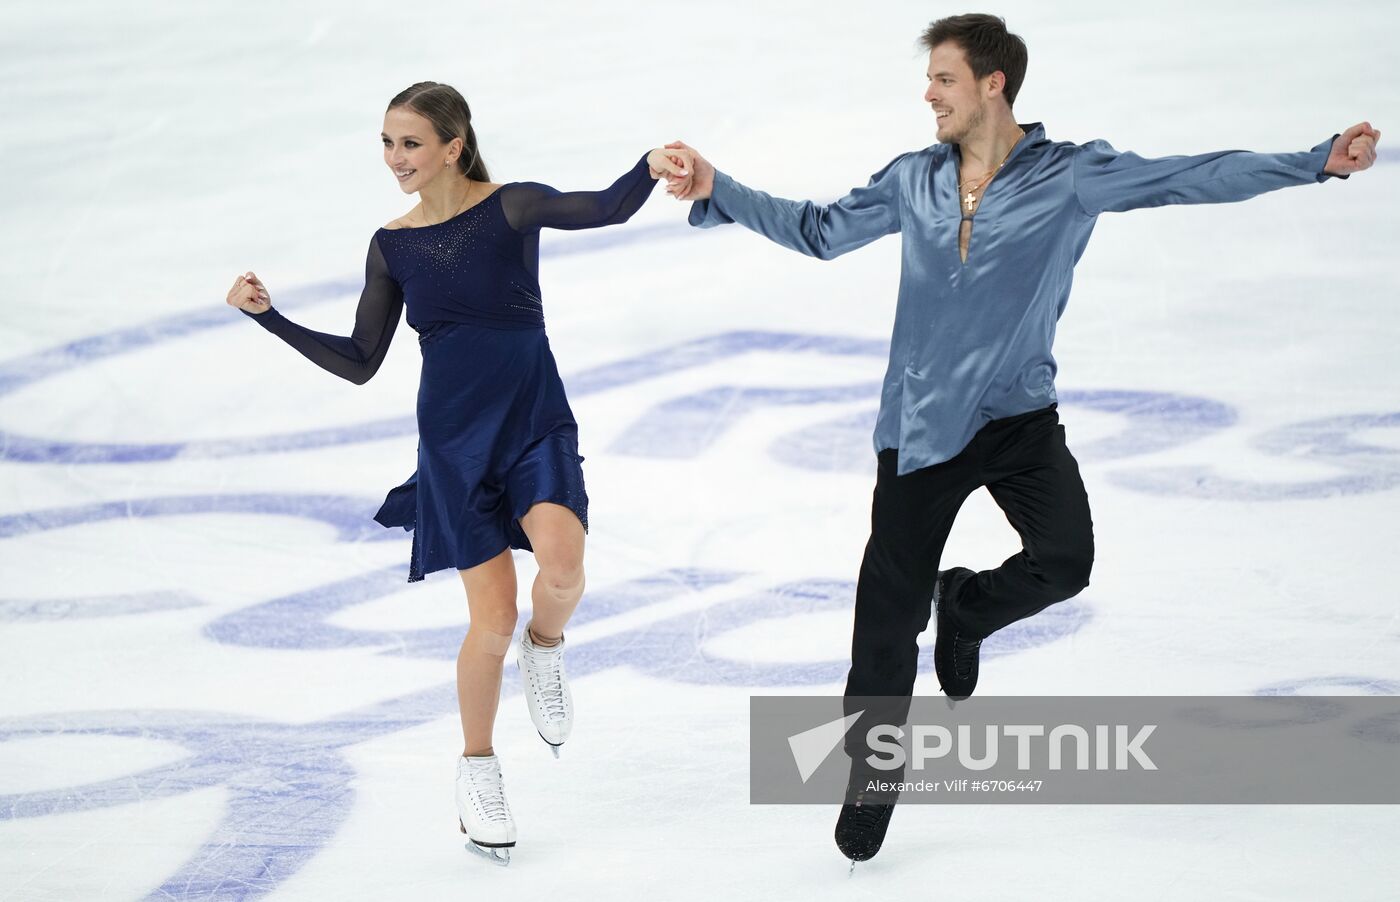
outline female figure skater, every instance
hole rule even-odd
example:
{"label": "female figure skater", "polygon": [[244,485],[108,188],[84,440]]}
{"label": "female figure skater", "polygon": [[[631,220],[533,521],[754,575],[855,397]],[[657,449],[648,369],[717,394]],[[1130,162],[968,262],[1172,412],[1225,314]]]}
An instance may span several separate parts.
{"label": "female figure skater", "polygon": [[408,582],[448,567],[457,568],[466,592],[471,621],[457,660],[457,685],[465,746],[457,765],[456,794],[460,829],[471,839],[466,847],[506,866],[517,836],[491,740],[504,662],[517,622],[517,584],[511,548],[533,551],[540,569],[532,589],[533,615],[521,634],[518,660],[532,722],[555,755],[572,730],[572,697],[563,669],[564,628],[584,589],[583,557],[588,505],[574,419],[546,336],[538,280],[539,229],[582,229],[624,222],[644,204],[659,176],[687,176],[689,152],[654,148],[605,191],[564,193],[536,182],[492,183],[480,154],[468,104],[454,87],[421,81],[393,98],[384,117],[384,159],[404,192],[419,192],[420,202],[411,212],[377,230],[369,243],[365,283],[349,338],[317,332],[291,322],[273,308],[266,286],[251,272],[238,276],[226,300],[319,366],[358,385],[368,381],[383,362],[402,309],[418,336],[423,361],[416,409],[419,437],[417,472],[389,494],[374,519],[386,527],[401,526],[414,532]]}

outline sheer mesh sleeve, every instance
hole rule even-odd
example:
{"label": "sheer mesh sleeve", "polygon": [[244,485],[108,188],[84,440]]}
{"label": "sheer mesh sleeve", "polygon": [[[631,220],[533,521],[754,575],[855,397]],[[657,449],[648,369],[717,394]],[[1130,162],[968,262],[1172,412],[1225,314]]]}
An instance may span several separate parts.
{"label": "sheer mesh sleeve", "polygon": [[285,318],[273,307],[259,314],[242,311],[323,369],[358,385],[367,382],[379,368],[386,354],[398,322],[403,305],[401,288],[390,275],[376,237],[371,241],[366,260],[366,282],[357,307],[353,332],[348,338],[310,330]]}
{"label": "sheer mesh sleeve", "polygon": [[624,222],[645,203],[655,183],[651,176],[646,153],[633,168],[604,190],[564,192],[537,182],[515,183],[500,189],[502,208],[511,227],[520,232],[534,231],[541,228],[580,229],[604,226]]}

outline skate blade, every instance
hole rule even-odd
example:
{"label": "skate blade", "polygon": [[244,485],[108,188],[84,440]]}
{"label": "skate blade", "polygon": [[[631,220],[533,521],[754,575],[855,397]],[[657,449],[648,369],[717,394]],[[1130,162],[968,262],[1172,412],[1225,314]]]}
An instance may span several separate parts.
{"label": "skate blade", "polygon": [[549,747],[555,759],[560,758],[560,746],[550,742],[537,730],[537,735],[540,735],[540,737]]}
{"label": "skate blade", "polygon": [[[510,862],[510,847],[514,846],[514,842],[499,846],[482,845],[470,839],[464,846],[467,850],[486,858],[500,866],[508,866]],[[459,817],[459,828],[462,834],[468,834],[464,824]]]}
{"label": "skate blade", "polygon": [[852,877],[856,866],[856,861],[852,858],[848,871],[848,878]]}
{"label": "skate blade", "polygon": [[503,867],[510,866],[510,847],[488,847],[482,846],[471,840],[465,844],[465,848],[474,854],[487,860],[496,865]]}

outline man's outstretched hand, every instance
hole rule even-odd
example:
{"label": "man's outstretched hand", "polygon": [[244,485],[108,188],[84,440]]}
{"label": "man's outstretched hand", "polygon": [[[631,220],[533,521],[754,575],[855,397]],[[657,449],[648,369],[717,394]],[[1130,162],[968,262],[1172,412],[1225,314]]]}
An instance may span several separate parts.
{"label": "man's outstretched hand", "polygon": [[713,187],[714,167],[692,148],[680,141],[675,141],[664,145],[668,149],[673,149],[685,152],[692,162],[689,177],[682,178],[667,175],[667,193],[683,201],[695,201],[709,198]]}
{"label": "man's outstretched hand", "polygon": [[1335,176],[1348,175],[1370,168],[1376,160],[1376,146],[1380,138],[1380,131],[1372,128],[1367,121],[1351,127],[1334,140],[1323,172]]}

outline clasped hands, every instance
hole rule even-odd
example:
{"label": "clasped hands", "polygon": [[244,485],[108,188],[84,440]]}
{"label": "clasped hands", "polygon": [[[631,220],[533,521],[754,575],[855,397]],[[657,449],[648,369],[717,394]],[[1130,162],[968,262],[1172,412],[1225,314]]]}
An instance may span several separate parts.
{"label": "clasped hands", "polygon": [[692,148],[680,141],[674,141],[654,150],[647,157],[653,178],[665,178],[667,182],[666,192],[679,200],[703,200],[710,196],[713,185],[714,167]]}

